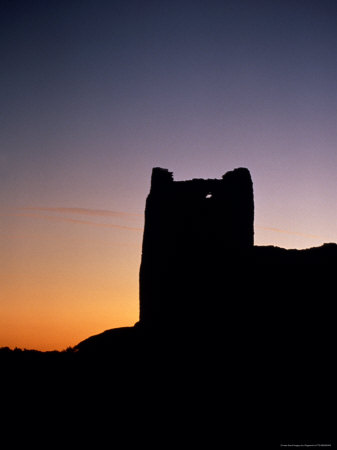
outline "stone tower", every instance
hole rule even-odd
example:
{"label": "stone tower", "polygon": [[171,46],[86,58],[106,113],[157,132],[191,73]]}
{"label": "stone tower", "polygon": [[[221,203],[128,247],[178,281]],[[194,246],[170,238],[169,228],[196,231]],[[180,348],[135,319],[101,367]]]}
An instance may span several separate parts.
{"label": "stone tower", "polygon": [[[140,272],[140,323],[149,326],[162,326],[166,323],[186,324],[192,318],[197,321],[202,315],[205,320],[204,312],[212,310],[212,303],[218,301],[219,294],[229,282],[232,253],[237,256],[241,251],[254,246],[254,232],[253,228],[254,214],[253,185],[248,169],[239,168],[227,173],[220,179],[194,179],[186,181],[174,181],[172,172],[161,168],[154,168],[152,172],[151,187],[146,203],[145,216],[145,224]],[[204,307],[208,301],[208,308]]]}

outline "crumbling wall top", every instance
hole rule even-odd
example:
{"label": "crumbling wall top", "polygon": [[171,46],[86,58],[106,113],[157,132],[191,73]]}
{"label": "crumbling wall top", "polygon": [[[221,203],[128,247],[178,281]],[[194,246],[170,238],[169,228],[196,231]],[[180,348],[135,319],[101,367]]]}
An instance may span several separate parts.
{"label": "crumbling wall top", "polygon": [[161,167],[156,167],[152,169],[151,186],[151,190],[159,188],[173,182],[173,172],[169,172],[168,169],[160,168]]}

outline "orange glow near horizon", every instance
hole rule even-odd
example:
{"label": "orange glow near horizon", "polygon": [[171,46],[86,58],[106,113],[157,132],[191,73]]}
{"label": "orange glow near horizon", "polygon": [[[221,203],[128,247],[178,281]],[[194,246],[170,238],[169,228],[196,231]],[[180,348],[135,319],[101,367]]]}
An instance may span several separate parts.
{"label": "orange glow near horizon", "polygon": [[18,234],[7,240],[2,256],[5,262],[0,277],[1,290],[0,315],[0,347],[21,348],[44,350],[62,350],[77,343],[91,335],[116,327],[133,325],[138,319],[138,276],[140,256],[140,249],[138,243],[141,237],[141,232],[121,229],[113,229],[84,226],[80,223],[46,222],[42,221],[27,223],[25,218],[26,235]]}
{"label": "orange glow near horizon", "polygon": [[[94,288],[89,279],[87,284],[79,286],[74,278],[69,280],[69,285],[54,285],[61,281],[51,277],[48,284],[36,286],[32,282],[29,286],[22,282],[21,286],[7,288],[3,295],[13,300],[1,306],[0,331],[0,338],[1,346],[15,347],[42,350],[62,350],[68,347],[73,346],[91,335],[99,333],[110,328],[133,325],[138,319],[138,287],[130,282],[128,287],[125,282],[118,286],[116,280],[112,281],[102,282],[98,288]],[[70,286],[73,280],[74,286]]]}
{"label": "orange glow near horizon", "polygon": [[[0,275],[1,291],[0,314],[0,347],[21,348],[41,350],[63,350],[76,344],[90,336],[115,327],[130,326],[137,322],[139,313],[138,275],[141,255],[142,227],[140,215],[121,213],[98,212],[83,209],[78,211],[68,208],[76,217],[51,216],[47,218],[43,215],[29,216],[22,214],[12,217],[14,232],[3,241],[2,257],[5,263]],[[321,244],[316,235],[256,225],[255,230],[255,241],[257,245],[265,245],[278,238],[276,245],[294,247],[302,241],[304,248]],[[104,216],[104,222],[89,222],[76,218],[78,213],[89,216]],[[65,213],[65,209],[55,209],[55,213]],[[118,223],[118,217],[123,220]]]}

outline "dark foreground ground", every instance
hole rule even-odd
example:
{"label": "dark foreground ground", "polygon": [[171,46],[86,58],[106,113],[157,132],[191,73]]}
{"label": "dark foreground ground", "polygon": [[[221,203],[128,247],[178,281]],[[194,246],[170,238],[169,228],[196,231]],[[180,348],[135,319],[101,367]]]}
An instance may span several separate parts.
{"label": "dark foreground ground", "polygon": [[[83,341],[77,346],[64,352],[44,352],[0,349],[0,360],[2,379],[2,429],[10,438],[11,446],[22,445],[76,447],[100,448],[122,446],[144,446],[153,448],[176,447],[192,448],[197,445],[207,448],[261,448],[271,449],[289,445],[336,445],[336,317],[334,304],[336,300],[336,247],[332,245],[324,249],[330,256],[322,259],[290,264],[282,249],[271,252],[277,260],[267,264],[259,263],[244,279],[236,280],[226,292],[225,301],[219,301],[217,309],[201,317],[193,316],[193,323],[179,321],[179,325],[164,321],[154,328],[141,325],[111,330]],[[272,250],[260,249],[265,253]]]}
{"label": "dark foreground ground", "polygon": [[127,445],[145,445],[158,448],[168,445],[193,447],[198,444],[210,448],[260,448],[280,448],[280,444],[318,443],[323,444],[335,442],[335,412],[336,398],[335,393],[336,371],[333,366],[331,351],[300,349],[298,344],[281,355],[277,348],[266,339],[263,349],[255,347],[255,342],[238,342],[220,350],[209,336],[202,339],[198,336],[168,343],[157,336],[138,336],[134,329],[124,329],[123,334],[130,332],[123,343],[113,343],[115,330],[106,336],[111,341],[112,351],[92,353],[77,351],[44,354],[15,351],[5,355],[5,349],[1,353],[1,365],[5,380],[3,384],[2,409],[8,423],[5,430],[13,426],[12,439],[43,443],[56,442],[77,445],[89,444],[91,448],[100,448],[107,439],[111,446],[121,440]]}

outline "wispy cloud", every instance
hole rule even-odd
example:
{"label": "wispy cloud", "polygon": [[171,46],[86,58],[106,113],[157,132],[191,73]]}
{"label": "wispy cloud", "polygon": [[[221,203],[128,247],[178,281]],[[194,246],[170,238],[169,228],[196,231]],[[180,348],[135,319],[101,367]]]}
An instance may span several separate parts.
{"label": "wispy cloud", "polygon": [[295,235],[304,237],[308,238],[317,239],[321,239],[321,237],[317,235],[306,233],[296,231],[292,231],[278,228],[274,227],[270,227],[255,225],[255,228],[263,230],[276,232],[279,233]]}
{"label": "wispy cloud", "polygon": [[134,217],[135,218],[142,217],[142,214],[134,213],[119,211],[105,210],[74,207],[24,207],[19,210],[26,211],[47,212],[51,212],[65,214],[86,215],[90,216],[107,217],[130,218]]}
{"label": "wispy cloud", "polygon": [[16,216],[24,217],[28,217],[33,218],[42,219],[55,222],[64,222],[76,224],[80,224],[89,225],[106,228],[113,228],[129,230],[137,231],[141,231],[144,229],[141,227],[133,227],[124,225],[105,223],[96,222],[92,221],[59,216],[53,216],[45,215],[37,213],[36,214],[32,213],[21,213]]}
{"label": "wispy cloud", "polygon": [[[110,228],[137,231],[141,231],[144,229],[136,223],[134,224],[134,220],[139,220],[142,216],[141,214],[119,211],[73,207],[23,207],[10,210],[7,210],[7,213],[3,213],[0,215],[40,219],[52,222],[65,222],[75,224],[89,225],[104,228]],[[116,220],[113,220],[122,223],[109,223],[109,218]],[[90,216],[92,220],[81,218],[78,216]],[[104,218],[106,219],[103,223],[98,219]],[[131,225],[126,224],[126,222],[131,220]],[[44,214],[48,212],[54,214]]]}

